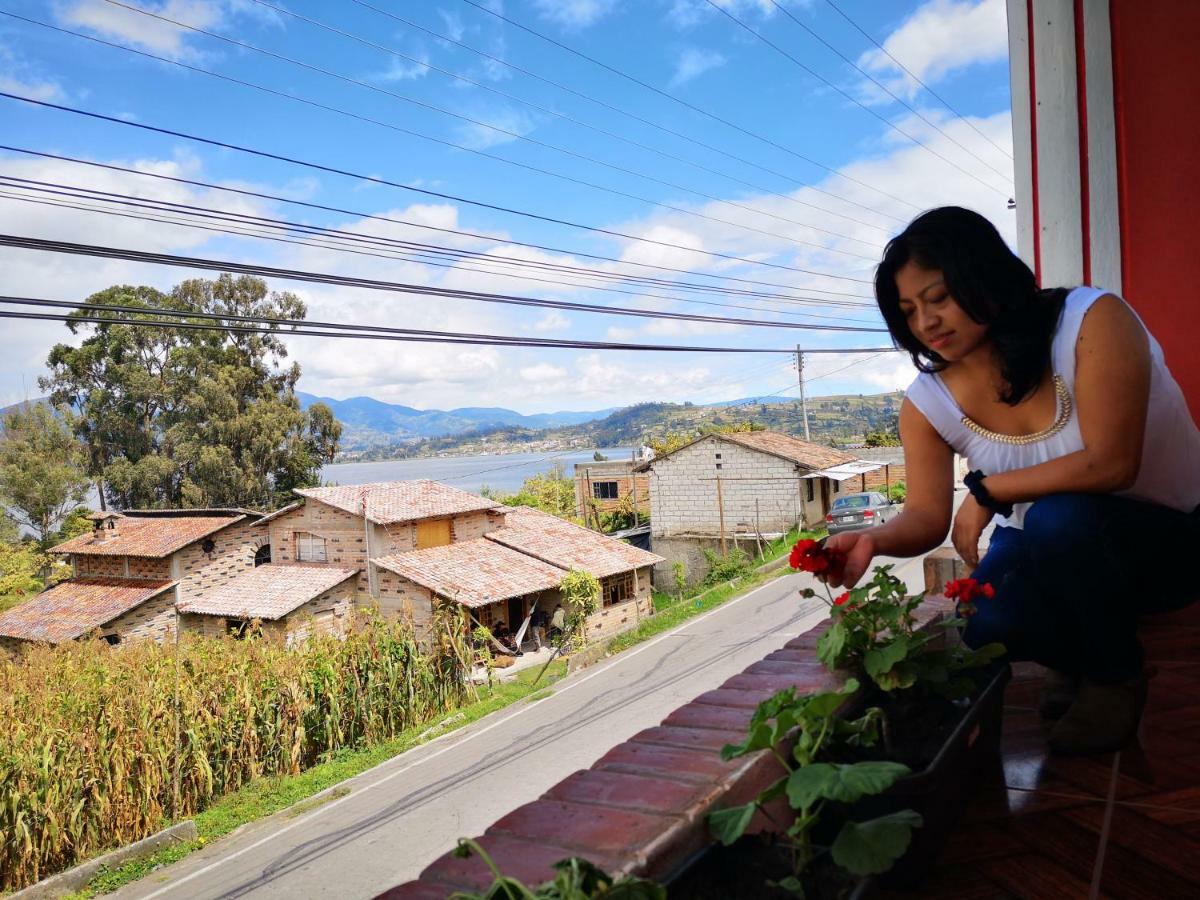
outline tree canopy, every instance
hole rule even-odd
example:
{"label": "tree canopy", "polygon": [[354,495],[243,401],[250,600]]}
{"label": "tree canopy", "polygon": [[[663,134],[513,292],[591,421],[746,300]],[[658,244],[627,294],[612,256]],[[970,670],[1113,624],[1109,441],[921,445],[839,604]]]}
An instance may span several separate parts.
{"label": "tree canopy", "polygon": [[[104,500],[119,508],[225,507],[240,506],[271,508],[289,499],[293,488],[318,484],[320,467],[334,458],[342,428],[324,403],[303,411],[295,394],[299,365],[286,365],[285,325],[267,334],[143,324],[161,318],[152,314],[108,312],[106,306],[159,307],[188,312],[302,321],[307,311],[302,299],[289,292],[270,292],[262,279],[224,274],[216,279],[188,279],[166,293],[147,286],[116,285],[87,298],[101,308],[75,311],[67,325],[73,333],[86,335],[80,345],[57,344],[46,361],[51,374],[40,382],[51,393],[51,402],[77,411],[73,428],[86,449],[88,474],[101,482]],[[113,322],[91,323],[80,321],[83,316],[113,318]],[[186,321],[211,325],[213,320],[197,319]]]}
{"label": "tree canopy", "polygon": [[16,523],[32,532],[43,547],[70,513],[85,501],[90,483],[86,471],[86,453],[65,418],[66,411],[59,415],[44,403],[26,403],[4,416],[0,433],[0,501]]}

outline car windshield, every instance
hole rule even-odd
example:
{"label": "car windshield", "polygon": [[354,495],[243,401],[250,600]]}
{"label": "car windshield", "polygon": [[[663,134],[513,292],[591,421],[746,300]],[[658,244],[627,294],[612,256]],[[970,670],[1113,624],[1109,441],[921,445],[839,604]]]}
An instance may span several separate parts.
{"label": "car windshield", "polygon": [[833,510],[848,509],[858,509],[870,507],[870,498],[866,495],[855,495],[846,497],[838,498],[833,505]]}

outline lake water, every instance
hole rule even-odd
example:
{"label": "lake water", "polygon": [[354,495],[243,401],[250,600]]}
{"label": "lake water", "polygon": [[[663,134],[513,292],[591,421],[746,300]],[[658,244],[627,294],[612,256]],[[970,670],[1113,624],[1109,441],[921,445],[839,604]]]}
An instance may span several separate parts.
{"label": "lake water", "polygon": [[[484,485],[503,493],[517,492],[527,477],[541,473],[550,473],[556,464],[562,465],[565,478],[574,478],[574,464],[593,461],[596,447],[553,453],[539,452],[436,458],[422,458],[388,461],[333,464],[322,468],[321,477],[323,482],[345,485],[388,481],[432,479],[476,494]],[[600,453],[612,460],[631,458],[631,448],[601,448]]]}

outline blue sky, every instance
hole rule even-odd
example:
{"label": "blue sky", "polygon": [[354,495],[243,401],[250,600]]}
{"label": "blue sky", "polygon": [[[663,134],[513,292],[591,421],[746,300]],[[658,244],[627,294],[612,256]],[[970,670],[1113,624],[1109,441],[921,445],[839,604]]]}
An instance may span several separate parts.
{"label": "blue sky", "polygon": [[[721,0],[719,4],[842,91],[836,91],[757,39],[703,0],[487,0],[483,5],[745,129],[738,131],[594,65],[460,0],[409,3],[398,0],[120,0],[131,5],[299,61],[300,66],[157,20],[105,0],[11,1],[11,12],[395,126],[370,123],[0,15],[0,90],[265,150],[441,193],[601,227],[692,250],[605,236],[250,156],[1,98],[4,143],[317,203],[413,223],[409,226],[302,208],[0,151],[0,175],[64,183],[525,259],[634,272],[572,255],[579,252],[787,285],[780,292],[863,303],[861,310],[708,295],[710,301],[756,306],[738,310],[539,283],[534,280],[236,237],[0,198],[0,231],[526,296],[770,320],[880,324],[865,283],[887,237],[921,209],[953,202],[980,210],[1012,238],[1009,96],[1003,0],[834,1],[965,118],[961,118],[917,85],[823,0]],[[791,389],[796,374],[788,356],[636,353],[394,344],[291,338],[303,390],[339,398],[364,394],[421,408],[500,404],[523,412],[600,408],[651,400],[707,402]],[[886,344],[886,336],[628,318],[280,283],[309,301],[310,317],[408,327],[600,340],[754,347],[859,347]],[[3,292],[74,301],[117,282],[168,287],[199,272],[2,249]],[[62,324],[7,322],[0,338],[0,404],[35,395],[47,350],[70,335]],[[812,393],[874,392],[906,385],[912,367],[898,355],[811,357]],[[870,73],[910,110],[818,42],[813,32]],[[470,230],[484,238],[448,238],[414,224]],[[551,253],[505,245],[507,238],[562,249]],[[500,63],[497,58],[570,88],[574,95]],[[719,258],[716,252],[790,268],[771,268]]]}

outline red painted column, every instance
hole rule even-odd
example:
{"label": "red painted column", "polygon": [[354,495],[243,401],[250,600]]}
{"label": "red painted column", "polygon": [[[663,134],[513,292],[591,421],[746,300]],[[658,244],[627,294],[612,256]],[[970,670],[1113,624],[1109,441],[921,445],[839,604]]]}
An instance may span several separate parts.
{"label": "red painted column", "polygon": [[1121,222],[1121,250],[1124,294],[1162,344],[1169,366],[1188,398],[1194,418],[1200,419],[1200,264],[1200,55],[1195,46],[1200,30],[1200,3],[1195,0],[1111,0],[1114,96],[1117,131],[1118,182]]}

